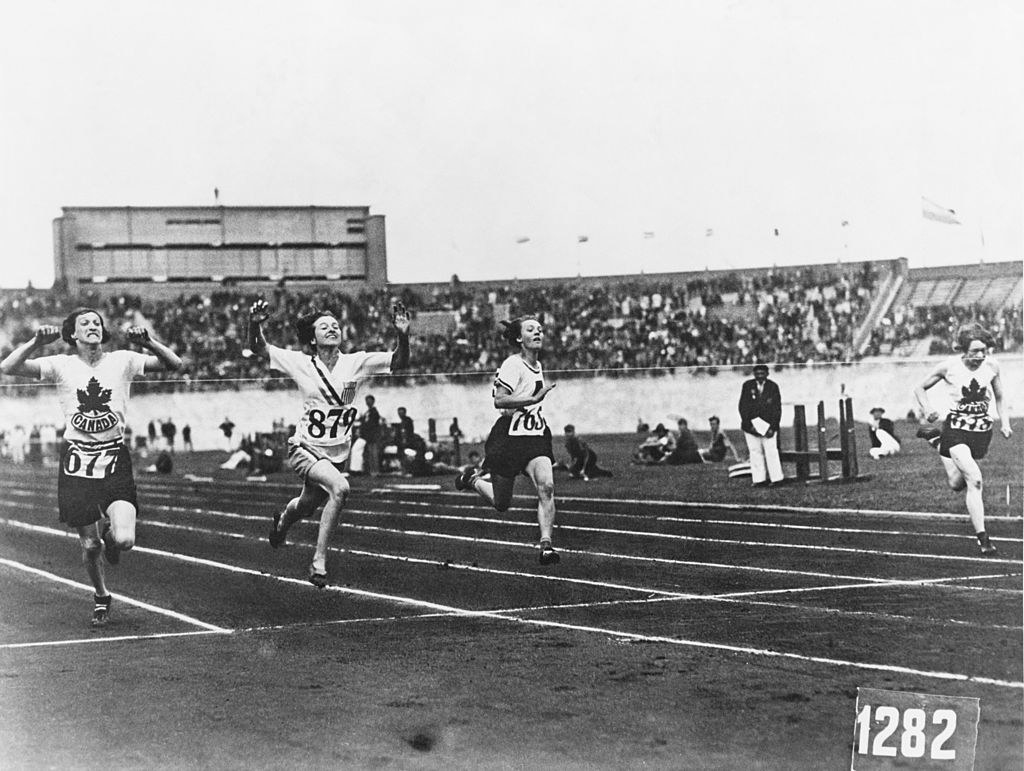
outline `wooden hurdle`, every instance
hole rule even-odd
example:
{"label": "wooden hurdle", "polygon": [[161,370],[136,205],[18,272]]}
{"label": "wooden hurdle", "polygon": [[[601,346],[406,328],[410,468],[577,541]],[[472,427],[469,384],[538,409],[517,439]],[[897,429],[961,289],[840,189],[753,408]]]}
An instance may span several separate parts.
{"label": "wooden hurdle", "polygon": [[[801,404],[794,405],[794,450],[780,450],[780,460],[795,463],[795,479],[806,482],[811,481],[827,482],[864,480],[868,478],[859,474],[856,445],[852,398],[844,397],[839,400],[839,433],[840,447],[828,448],[828,430],[826,422],[824,400],[817,403],[817,434],[816,449],[809,448],[805,406]],[[829,461],[840,461],[840,476],[829,476]],[[812,473],[811,465],[816,462],[816,473]]]}

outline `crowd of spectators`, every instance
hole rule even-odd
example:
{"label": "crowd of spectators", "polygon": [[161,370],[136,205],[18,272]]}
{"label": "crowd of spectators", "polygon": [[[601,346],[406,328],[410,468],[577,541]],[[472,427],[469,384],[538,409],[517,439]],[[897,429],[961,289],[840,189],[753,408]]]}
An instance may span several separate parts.
{"label": "crowd of spectators", "polygon": [[960,326],[968,322],[979,322],[992,334],[996,352],[1019,351],[1024,343],[1024,325],[1022,321],[1022,309],[1018,306],[993,309],[980,306],[958,306],[942,305],[919,307],[906,306],[895,309],[885,316],[874,329],[865,355],[873,356],[894,354],[922,340],[929,340],[927,354],[932,355],[943,355],[953,353],[952,343]]}
{"label": "crowd of spectators", "polygon": [[[398,299],[414,313],[432,311],[446,321],[442,328],[424,328],[413,334],[411,375],[493,372],[509,351],[499,332],[498,320],[526,313],[538,313],[546,331],[544,362],[546,371],[568,373],[741,365],[763,362],[811,363],[851,360],[854,334],[871,306],[879,279],[870,263],[844,270],[840,266],[775,270],[759,273],[710,274],[678,284],[639,277],[629,282],[604,285],[558,282],[490,287],[460,283],[457,278],[431,292],[409,288],[347,294],[327,289],[301,292],[282,284],[267,295],[273,315],[263,326],[268,341],[284,346],[295,346],[294,319],[313,308],[333,310],[338,316],[344,337],[367,351],[391,348],[390,307]],[[144,324],[183,358],[187,371],[174,374],[177,389],[248,387],[254,382],[267,389],[290,387],[285,379],[271,376],[254,357],[245,356],[247,308],[257,296],[220,286],[209,294],[184,296],[170,302],[127,295],[71,298],[36,289],[0,297],[0,355],[31,335],[39,323],[57,323],[73,307],[86,303],[101,310],[112,329]],[[872,341],[872,353],[884,345],[929,334],[948,342],[951,328],[970,314],[992,325],[1004,347],[1021,346],[1021,309],[995,314],[968,309],[904,309],[889,317]],[[158,381],[136,383],[138,390],[160,389]]]}

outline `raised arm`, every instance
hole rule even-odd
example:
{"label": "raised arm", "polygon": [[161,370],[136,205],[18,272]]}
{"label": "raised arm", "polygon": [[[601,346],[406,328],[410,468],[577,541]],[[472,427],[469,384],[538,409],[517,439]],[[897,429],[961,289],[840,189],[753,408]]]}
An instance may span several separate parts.
{"label": "raised arm", "polygon": [[404,369],[409,366],[410,356],[410,348],[408,332],[410,324],[410,316],[403,303],[399,302],[392,307],[393,324],[398,334],[398,340],[396,348],[393,353],[391,368],[392,372]]}
{"label": "raised arm", "polygon": [[182,368],[182,361],[178,355],[167,346],[151,336],[145,327],[134,326],[127,329],[127,337],[130,342],[146,349],[151,355],[146,359],[145,372],[164,371],[175,372]]}
{"label": "raised arm", "polygon": [[270,316],[268,303],[262,299],[257,299],[251,306],[249,311],[247,345],[243,355],[248,351],[250,355],[255,355],[267,359],[267,344],[261,326]]}
{"label": "raised arm", "polygon": [[38,328],[31,339],[14,349],[0,364],[0,370],[3,374],[39,378],[41,374],[40,365],[35,361],[27,358],[35,351],[58,339],[60,335],[60,328],[53,325],[45,325]]}

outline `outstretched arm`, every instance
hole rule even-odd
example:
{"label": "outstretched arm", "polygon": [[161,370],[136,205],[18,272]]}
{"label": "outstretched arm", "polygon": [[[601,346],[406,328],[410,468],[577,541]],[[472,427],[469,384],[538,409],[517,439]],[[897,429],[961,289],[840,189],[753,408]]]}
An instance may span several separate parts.
{"label": "outstretched arm", "polygon": [[152,355],[147,358],[144,372],[163,371],[175,372],[182,368],[182,361],[178,355],[166,345],[151,337],[147,329],[143,327],[133,326],[126,331],[129,342],[140,346],[149,351]]}
{"label": "outstretched arm", "polygon": [[45,325],[38,328],[31,339],[14,349],[0,364],[0,371],[4,374],[38,378],[42,375],[40,365],[35,361],[27,358],[35,351],[56,340],[61,336],[59,327],[51,325]]}
{"label": "outstretched arm", "polygon": [[410,349],[408,331],[410,323],[410,317],[405,305],[398,301],[392,308],[394,326],[398,333],[398,342],[392,358],[391,368],[392,372],[404,369],[409,366],[410,356]]}

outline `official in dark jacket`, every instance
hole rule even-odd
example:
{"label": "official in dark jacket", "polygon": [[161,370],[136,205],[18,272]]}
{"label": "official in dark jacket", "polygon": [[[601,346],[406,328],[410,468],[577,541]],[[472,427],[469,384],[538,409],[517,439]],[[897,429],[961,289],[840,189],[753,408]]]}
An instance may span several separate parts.
{"label": "official in dark jacket", "polygon": [[753,378],[743,383],[739,403],[741,425],[749,452],[752,482],[756,486],[766,486],[780,483],[784,477],[778,448],[778,435],[781,418],[781,396],[779,386],[768,378],[768,366],[763,364],[756,364],[753,369]]}

